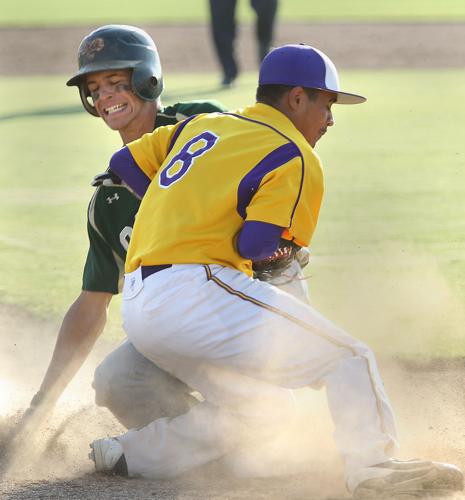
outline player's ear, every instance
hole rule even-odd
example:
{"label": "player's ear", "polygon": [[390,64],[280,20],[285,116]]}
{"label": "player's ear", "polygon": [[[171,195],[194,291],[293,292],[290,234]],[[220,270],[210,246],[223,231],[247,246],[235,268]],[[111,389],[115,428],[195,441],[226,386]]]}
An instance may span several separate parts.
{"label": "player's ear", "polygon": [[292,111],[297,111],[301,103],[303,91],[305,90],[301,87],[292,87],[294,88],[290,89],[287,95],[287,103],[289,107]]}

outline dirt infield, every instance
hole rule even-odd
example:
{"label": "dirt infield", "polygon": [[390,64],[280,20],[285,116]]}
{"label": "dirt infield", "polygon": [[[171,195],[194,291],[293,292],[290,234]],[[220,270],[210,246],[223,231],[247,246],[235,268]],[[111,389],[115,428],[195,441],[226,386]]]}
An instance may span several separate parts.
{"label": "dirt infield", "polygon": [[[330,54],[338,67],[372,68],[399,67],[415,68],[436,67],[441,68],[465,66],[465,23],[385,24],[349,24],[345,23],[331,24],[288,23],[278,25],[276,44],[303,42],[317,47]],[[0,28],[0,75],[55,74],[71,75],[76,69],[76,53],[80,40],[94,27],[83,27],[23,29]],[[143,26],[156,41],[165,72],[214,71],[217,67],[208,27],[204,25],[184,26],[148,26]],[[254,35],[251,26],[245,25],[239,30],[237,52],[242,69],[247,70],[256,68]]]}
{"label": "dirt infield", "polygon": [[[87,459],[88,443],[93,439],[123,431],[119,425],[107,411],[93,407],[91,381],[93,368],[111,347],[103,342],[99,344],[47,423],[36,437],[13,455],[2,444],[40,383],[51,355],[59,321],[44,321],[18,308],[0,305],[0,497],[6,499],[58,498],[69,499],[117,499],[201,500],[208,499],[237,500],[334,500],[348,498],[341,475],[341,465],[331,435],[332,430],[323,394],[302,395],[301,417],[294,427],[271,446],[266,456],[277,478],[235,478],[227,474],[219,464],[213,464],[175,480],[153,481],[110,478],[93,473],[91,462]],[[303,42],[315,45],[330,54],[338,66],[349,68],[440,68],[465,67],[465,23],[396,24],[293,24],[279,25],[276,43]],[[401,458],[421,457],[453,462],[465,469],[465,403],[463,384],[465,369],[462,361],[424,365],[408,365],[398,360],[381,359],[381,369],[397,415],[402,449]],[[0,76],[50,74],[71,75],[76,69],[75,56],[78,43],[92,27],[37,29],[0,29]],[[207,26],[143,26],[156,40],[165,72],[215,71],[217,67]],[[256,68],[253,32],[250,26],[243,26],[239,38],[238,54],[244,71]],[[264,463],[259,458],[250,467],[260,476],[267,472]]]}
{"label": "dirt infield", "polygon": [[[342,500],[348,498],[342,478],[342,468],[331,436],[332,428],[323,392],[311,391],[299,395],[301,413],[297,421],[262,453],[245,454],[246,469],[258,477],[235,478],[217,463],[201,468],[174,480],[155,481],[109,477],[93,473],[92,463],[87,457],[89,442],[98,437],[119,434],[123,429],[107,411],[92,405],[91,375],[94,366],[111,346],[100,344],[65,394],[47,423],[40,428],[39,433],[12,453],[3,444],[18,420],[18,411],[26,406],[44,372],[53,347],[53,336],[59,324],[40,320],[20,309],[1,306],[0,311],[0,433],[0,498],[12,500],[44,498],[81,499],[116,499],[203,500],[207,499],[236,500]],[[463,429],[465,402],[463,395],[464,362],[434,363],[430,366],[410,365],[391,359],[381,359],[381,370],[397,414],[402,458],[417,457],[446,460],[465,468],[465,437]],[[262,477],[273,470],[274,477]],[[465,498],[457,494],[456,500]]]}

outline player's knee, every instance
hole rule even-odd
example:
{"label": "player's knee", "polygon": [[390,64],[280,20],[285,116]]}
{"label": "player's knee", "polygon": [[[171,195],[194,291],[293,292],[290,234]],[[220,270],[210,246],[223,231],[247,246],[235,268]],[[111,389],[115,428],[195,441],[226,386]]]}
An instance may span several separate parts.
{"label": "player's knee", "polygon": [[96,369],[94,373],[93,386],[95,393],[95,401],[98,406],[111,407],[113,399],[121,397],[122,385],[120,382],[119,377],[114,365],[104,360]]}
{"label": "player's knee", "polygon": [[373,351],[368,345],[363,342],[359,341],[357,341],[357,342],[353,347],[354,356],[356,357],[360,357],[366,359],[374,360],[375,359],[375,355]]}
{"label": "player's knee", "polygon": [[365,371],[366,369],[370,370],[375,369],[377,370],[377,363],[375,355],[371,348],[366,344],[362,342],[358,341],[355,344],[351,345],[350,351],[345,353],[347,354],[340,360],[341,367],[352,367],[353,370],[360,370]]}
{"label": "player's knee", "polygon": [[94,377],[93,381],[92,386],[95,392],[95,403],[99,406],[106,406],[106,402],[108,399],[109,387],[108,389],[107,382],[108,378],[105,374],[104,369],[103,371],[100,364],[96,369],[94,373]]}
{"label": "player's knee", "polygon": [[105,358],[95,370],[93,385],[95,392],[95,400],[97,405],[111,408],[115,403],[115,401],[132,400],[131,392],[134,386],[140,383],[137,375],[149,362],[139,354],[130,343],[127,342],[122,344]]}

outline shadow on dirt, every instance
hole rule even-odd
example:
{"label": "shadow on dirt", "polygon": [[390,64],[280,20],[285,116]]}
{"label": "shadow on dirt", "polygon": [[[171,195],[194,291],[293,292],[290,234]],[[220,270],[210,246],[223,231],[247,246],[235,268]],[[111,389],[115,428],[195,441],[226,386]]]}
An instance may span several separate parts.
{"label": "shadow on dirt", "polygon": [[45,108],[32,111],[22,111],[14,113],[10,113],[2,115],[0,115],[0,122],[4,121],[8,121],[20,118],[30,118],[52,116],[58,116],[78,113],[85,112],[81,105],[72,105],[74,106],[57,107],[49,108]]}
{"label": "shadow on dirt", "polygon": [[305,498],[311,498],[315,500],[346,500],[349,496],[334,497],[322,496],[315,491],[315,485],[309,477],[296,477],[253,480],[219,479],[214,476],[200,480],[192,480],[186,479],[155,481],[104,476],[97,474],[89,474],[84,476],[70,480],[44,481],[33,482],[24,487],[18,486],[2,497],[6,500],[12,500],[44,498],[63,498],[75,500],[86,498],[92,498],[101,500],[120,499],[144,499],[148,498],[168,500],[277,500],[301,500]]}

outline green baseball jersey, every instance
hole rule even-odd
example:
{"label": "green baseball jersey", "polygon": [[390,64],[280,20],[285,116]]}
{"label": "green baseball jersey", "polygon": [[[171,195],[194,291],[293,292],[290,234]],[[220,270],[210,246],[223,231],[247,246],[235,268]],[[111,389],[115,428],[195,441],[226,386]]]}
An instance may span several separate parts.
{"label": "green baseball jersey", "polygon": [[[121,290],[124,274],[124,264],[136,213],[139,209],[140,201],[126,187],[118,185],[110,186],[101,185],[96,190],[89,204],[87,228],[89,239],[89,248],[83,274],[82,290],[105,292],[116,294]],[[227,110],[216,101],[191,101],[167,107],[157,113],[155,128],[162,126],[175,124],[187,117],[202,113],[206,113]]]}

